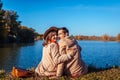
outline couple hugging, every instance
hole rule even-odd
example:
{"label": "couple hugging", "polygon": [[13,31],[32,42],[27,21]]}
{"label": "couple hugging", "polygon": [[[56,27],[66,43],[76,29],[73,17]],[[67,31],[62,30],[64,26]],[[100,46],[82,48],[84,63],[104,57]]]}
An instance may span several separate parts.
{"label": "couple hugging", "polygon": [[[67,28],[66,27],[58,28],[53,26],[46,30],[43,36],[44,40],[43,45],[43,49],[42,58],[40,62],[37,67],[36,66],[35,72],[37,76],[38,77],[45,76],[49,78],[50,79],[57,79],[59,77],[64,76],[68,76],[74,78],[80,77],[81,76],[87,73],[87,68],[81,57],[81,48],[77,42],[74,38],[75,37],[69,36],[69,32]],[[57,40],[57,39],[59,39],[58,43]]]}

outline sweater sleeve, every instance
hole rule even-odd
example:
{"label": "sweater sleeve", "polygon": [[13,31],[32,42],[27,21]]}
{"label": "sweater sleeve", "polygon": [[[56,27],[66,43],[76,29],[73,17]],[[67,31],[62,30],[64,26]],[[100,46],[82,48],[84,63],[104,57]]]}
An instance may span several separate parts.
{"label": "sweater sleeve", "polygon": [[59,41],[59,51],[61,55],[66,54],[70,56],[71,58],[74,57],[75,54],[77,50],[77,47],[75,46],[78,46],[73,44],[73,47],[70,46],[65,43],[68,43],[64,40],[60,40],[62,41]]}
{"label": "sweater sleeve", "polygon": [[70,55],[66,54],[60,55],[59,53],[59,49],[57,44],[53,43],[51,46],[51,47],[50,51],[51,49],[50,53],[51,51],[51,56],[53,60],[56,65],[63,62],[67,61],[71,59]]}
{"label": "sweater sleeve", "polygon": [[61,77],[63,74],[64,67],[64,63],[60,63],[59,65],[58,63],[57,70],[56,76],[58,77]]}

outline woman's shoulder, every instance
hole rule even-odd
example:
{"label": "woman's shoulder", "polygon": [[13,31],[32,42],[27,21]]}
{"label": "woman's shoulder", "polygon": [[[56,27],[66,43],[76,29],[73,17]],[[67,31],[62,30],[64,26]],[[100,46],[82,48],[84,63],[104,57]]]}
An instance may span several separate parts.
{"label": "woman's shoulder", "polygon": [[57,43],[51,42],[53,43],[51,43],[47,46],[54,47],[58,47]]}

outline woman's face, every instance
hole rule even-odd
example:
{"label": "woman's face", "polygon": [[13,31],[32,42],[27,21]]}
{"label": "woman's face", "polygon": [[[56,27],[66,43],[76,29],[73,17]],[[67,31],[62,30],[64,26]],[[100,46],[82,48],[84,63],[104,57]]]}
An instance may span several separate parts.
{"label": "woman's face", "polygon": [[52,34],[51,41],[56,42],[57,40],[57,33],[56,32],[52,32]]}

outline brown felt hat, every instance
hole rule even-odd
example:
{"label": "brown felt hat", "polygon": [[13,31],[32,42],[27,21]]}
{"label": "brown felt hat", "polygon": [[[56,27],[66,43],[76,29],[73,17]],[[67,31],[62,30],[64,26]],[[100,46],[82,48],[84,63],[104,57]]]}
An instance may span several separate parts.
{"label": "brown felt hat", "polygon": [[44,41],[46,37],[50,32],[54,31],[57,32],[58,28],[54,26],[51,27],[45,31],[44,35],[43,36]]}

